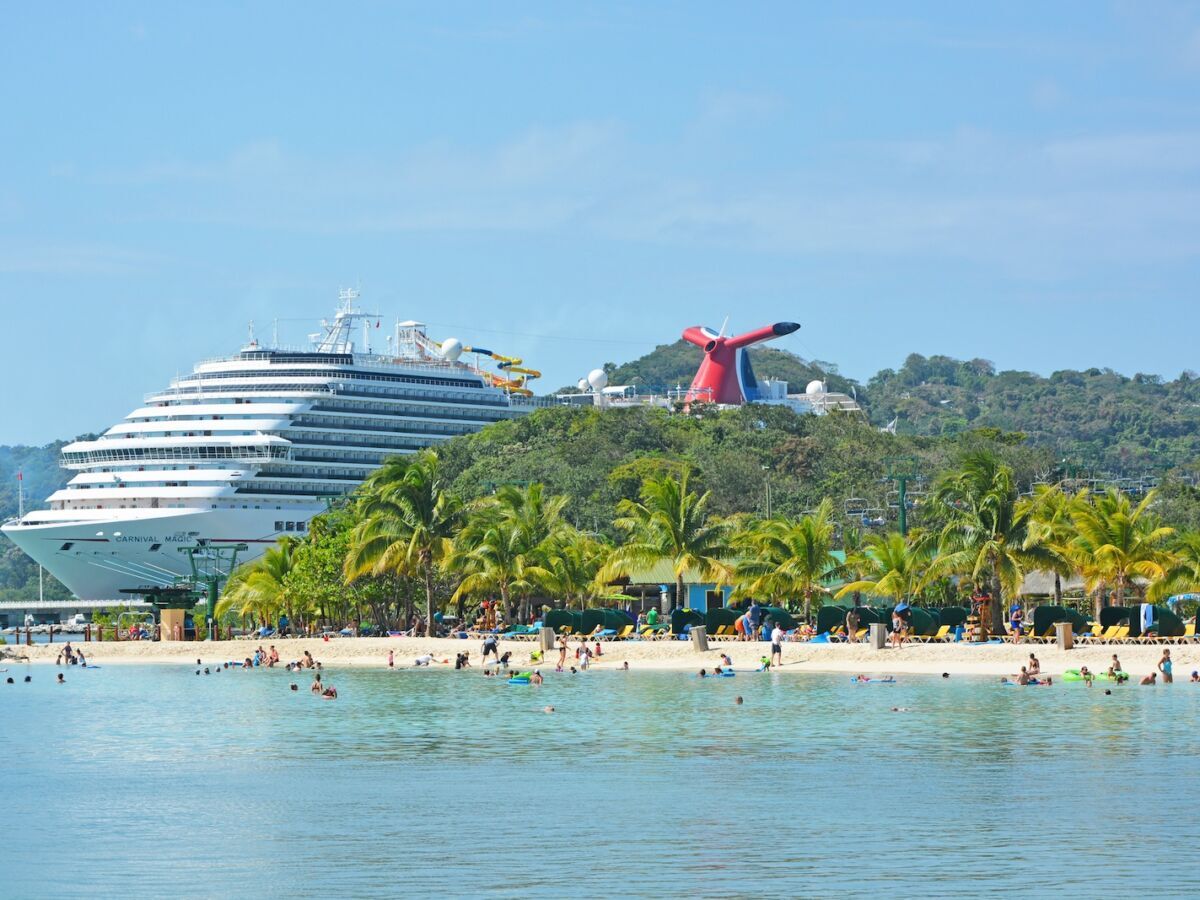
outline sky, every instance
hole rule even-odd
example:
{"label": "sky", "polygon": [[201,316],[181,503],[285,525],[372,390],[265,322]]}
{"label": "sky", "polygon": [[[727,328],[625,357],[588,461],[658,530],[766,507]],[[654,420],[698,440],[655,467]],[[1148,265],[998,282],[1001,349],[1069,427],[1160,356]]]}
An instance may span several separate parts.
{"label": "sky", "polygon": [[108,427],[199,359],[237,351],[254,321],[258,336],[298,345],[335,306],[339,287],[357,286],[363,307],[512,355],[543,371],[542,389],[571,384],[601,362],[634,359],[695,323],[739,330],[786,319],[804,326],[778,345],[862,380],[914,352],[992,359],[1000,369],[1110,368],[1172,376],[1200,365],[1195,352],[1200,251],[1200,4],[1171,2],[939,3],[320,3],[316,2],[9,4],[0,33],[0,301],[5,327],[0,443],[38,443]]}

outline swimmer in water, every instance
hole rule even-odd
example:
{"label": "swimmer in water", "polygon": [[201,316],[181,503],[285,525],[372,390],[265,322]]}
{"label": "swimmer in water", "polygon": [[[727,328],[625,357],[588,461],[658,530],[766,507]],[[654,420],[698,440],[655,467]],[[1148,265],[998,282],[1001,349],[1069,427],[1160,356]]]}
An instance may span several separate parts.
{"label": "swimmer in water", "polygon": [[731,659],[727,653],[721,653],[721,665],[732,669],[732,663]]}
{"label": "swimmer in water", "polygon": [[706,678],[708,674],[706,670],[707,669],[702,668],[699,672],[699,677],[704,678]]}
{"label": "swimmer in water", "polygon": [[[58,673],[57,678],[57,683],[61,684],[65,683],[65,679],[63,673]],[[12,680],[10,677],[9,681],[11,684]]]}
{"label": "swimmer in water", "polygon": [[322,683],[320,674],[314,675],[314,680],[310,686],[310,693],[319,694],[323,691],[324,687]]}
{"label": "swimmer in water", "polygon": [[1080,667],[1080,677],[1085,682],[1086,686],[1090,688],[1094,681],[1094,674],[1090,671],[1086,665]]}
{"label": "swimmer in water", "polygon": [[298,685],[295,683],[291,683],[290,686],[290,690],[293,691],[298,691]]}
{"label": "swimmer in water", "polygon": [[547,705],[549,706],[544,707],[544,712],[548,714],[555,712],[555,707],[551,705]]}
{"label": "swimmer in water", "polygon": [[744,701],[743,702],[743,697],[739,695],[735,700],[735,705],[739,706],[743,705]]}
{"label": "swimmer in water", "polygon": [[[628,661],[626,660],[623,664],[623,669],[624,671],[628,671],[630,667]],[[1192,679],[1195,680],[1200,680],[1200,679]]]}
{"label": "swimmer in water", "polygon": [[1152,686],[1157,684],[1157,672],[1152,672],[1140,680],[1140,685],[1147,686]]}
{"label": "swimmer in water", "polygon": [[541,685],[544,680],[539,670],[535,669],[530,677],[530,685]]}

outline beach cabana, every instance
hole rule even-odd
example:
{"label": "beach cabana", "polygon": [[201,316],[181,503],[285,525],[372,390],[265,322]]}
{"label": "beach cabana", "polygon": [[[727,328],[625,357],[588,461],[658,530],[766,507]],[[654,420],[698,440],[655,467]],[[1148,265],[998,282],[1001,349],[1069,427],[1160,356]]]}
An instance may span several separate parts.
{"label": "beach cabana", "polygon": [[553,628],[558,634],[568,630],[572,633],[580,633],[582,628],[582,614],[578,611],[559,609],[551,609],[546,612],[543,618],[543,626]]}
{"label": "beach cabana", "polygon": [[1091,630],[1091,624],[1089,619],[1075,610],[1053,605],[1044,605],[1036,608],[1033,613],[1033,635],[1037,637],[1044,637],[1059,622],[1071,622],[1074,634],[1082,634]]}
{"label": "beach cabana", "polygon": [[673,610],[670,616],[671,633],[676,634],[682,634],[685,628],[695,625],[705,625],[705,617],[699,612],[689,608]]}

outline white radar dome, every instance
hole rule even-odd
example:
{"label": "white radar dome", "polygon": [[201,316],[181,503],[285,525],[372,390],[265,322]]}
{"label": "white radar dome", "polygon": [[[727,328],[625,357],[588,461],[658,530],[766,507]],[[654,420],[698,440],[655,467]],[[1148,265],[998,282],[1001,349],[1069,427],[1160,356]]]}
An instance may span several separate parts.
{"label": "white radar dome", "polygon": [[589,384],[587,378],[581,378],[577,383],[578,390],[582,392],[586,392],[589,388]]}
{"label": "white radar dome", "polygon": [[608,375],[601,369],[594,369],[588,374],[587,379],[588,384],[596,391],[602,390],[608,383]]}
{"label": "white radar dome", "polygon": [[806,395],[813,395],[825,393],[827,392],[825,383],[819,380],[814,380],[809,382],[805,391]]}
{"label": "white radar dome", "polygon": [[455,338],[449,338],[441,343],[441,353],[444,358],[451,361],[456,361],[462,353],[463,347],[460,341]]}

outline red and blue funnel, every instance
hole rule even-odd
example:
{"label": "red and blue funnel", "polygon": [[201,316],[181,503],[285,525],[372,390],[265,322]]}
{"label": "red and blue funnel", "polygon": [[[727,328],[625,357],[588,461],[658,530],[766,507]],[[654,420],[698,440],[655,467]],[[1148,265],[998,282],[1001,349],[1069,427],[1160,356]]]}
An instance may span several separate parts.
{"label": "red and blue funnel", "polygon": [[703,349],[704,357],[685,398],[685,403],[704,402],[737,405],[758,400],[758,387],[749,359],[745,351],[747,347],[793,333],[801,327],[798,323],[781,322],[735,336],[719,334],[704,326],[695,326],[685,329],[682,336],[687,341]]}

